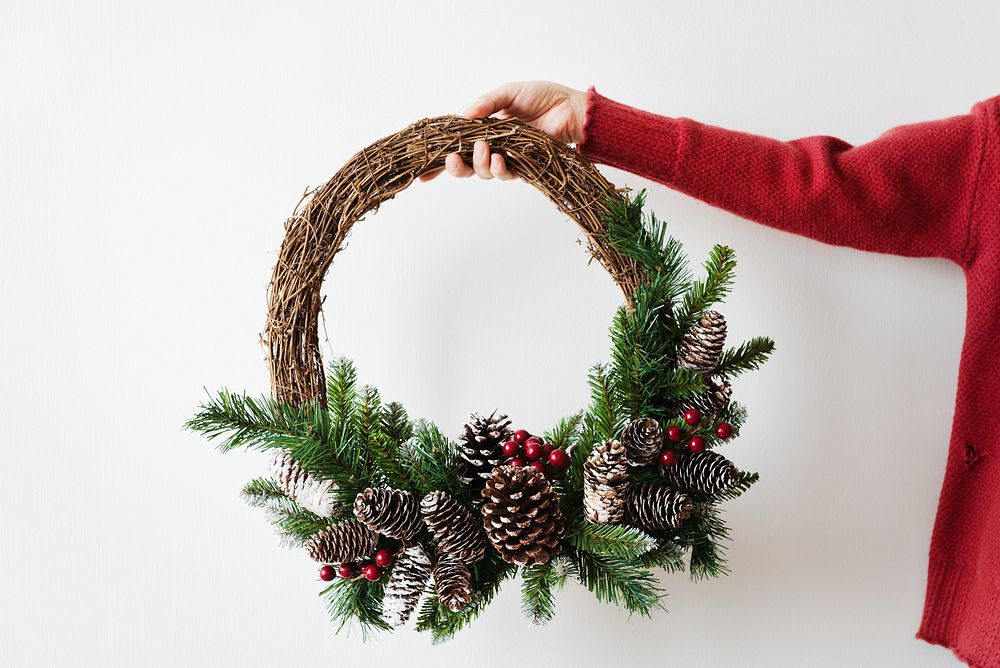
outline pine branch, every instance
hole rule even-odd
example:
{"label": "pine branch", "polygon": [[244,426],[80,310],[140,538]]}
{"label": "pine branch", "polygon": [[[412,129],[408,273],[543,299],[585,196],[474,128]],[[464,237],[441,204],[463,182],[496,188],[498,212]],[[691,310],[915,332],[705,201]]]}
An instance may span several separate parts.
{"label": "pine branch", "polygon": [[633,613],[648,617],[654,608],[661,607],[660,602],[663,594],[653,574],[632,561],[572,550],[569,555],[581,581],[600,601],[615,604]]}
{"label": "pine branch", "polygon": [[572,444],[574,440],[577,436],[581,427],[584,413],[580,411],[572,415],[562,418],[557,424],[555,428],[544,433],[545,442],[551,444],[557,448],[565,448]]}
{"label": "pine branch", "polygon": [[338,430],[345,430],[349,428],[357,396],[356,386],[357,382],[357,373],[352,361],[345,357],[338,357],[331,362],[327,374],[327,405]]}
{"label": "pine branch", "polygon": [[641,565],[645,568],[661,568],[671,572],[680,572],[685,569],[684,554],[684,548],[678,545],[669,539],[661,539],[656,547],[648,552],[640,556],[638,560]]}
{"label": "pine branch", "polygon": [[690,548],[689,576],[693,581],[726,575],[730,572],[726,564],[724,541],[729,540],[729,531],[713,502],[697,502],[690,518],[676,531],[675,542],[679,545]]}
{"label": "pine branch", "polygon": [[319,594],[326,599],[327,608],[332,619],[337,625],[338,633],[346,627],[350,629],[355,623],[360,629],[363,639],[367,641],[375,632],[392,628],[382,619],[381,612],[386,578],[373,582],[364,579],[354,580],[337,579]]}
{"label": "pine branch", "polygon": [[765,362],[774,350],[774,341],[767,337],[754,337],[737,347],[724,350],[716,366],[715,374],[729,377],[738,375],[749,371],[756,370]]}
{"label": "pine branch", "polygon": [[404,452],[407,459],[406,468],[413,483],[422,495],[436,490],[445,491],[457,496],[466,497],[468,492],[460,482],[458,473],[460,462],[457,445],[451,442],[434,424],[420,419],[415,426],[414,435],[407,443]]}
{"label": "pine branch", "polygon": [[[588,381],[591,391],[591,405],[589,415],[584,417],[585,431],[593,432],[592,436],[600,440],[609,440],[615,438],[622,426],[623,418],[619,411],[621,403],[613,384],[606,371],[606,365],[596,364],[591,369],[588,375]],[[588,431],[587,419],[592,415],[592,422]]]}
{"label": "pine branch", "polygon": [[284,491],[273,479],[267,478],[257,478],[247,483],[241,492],[241,496],[249,505],[260,508],[267,508],[274,502],[278,500],[288,498]]}
{"label": "pine branch", "polygon": [[575,570],[570,560],[564,555],[558,555],[544,565],[533,565],[522,569],[522,611],[533,625],[544,625],[554,617],[554,592],[561,589],[568,577],[575,574]]}
{"label": "pine branch", "polygon": [[725,299],[732,287],[736,262],[735,253],[731,248],[717,244],[712,250],[704,266],[707,274],[704,280],[695,281],[684,296],[683,301],[676,314],[678,336],[682,336],[712,305]]}
{"label": "pine branch", "polygon": [[596,524],[585,520],[580,513],[568,514],[566,538],[577,550],[594,554],[629,560],[635,559],[656,547],[657,540],[637,528],[621,524]]}
{"label": "pine branch", "polygon": [[449,640],[458,632],[473,622],[488,605],[499,591],[503,582],[512,577],[517,571],[516,567],[501,561],[498,556],[487,555],[487,558],[471,567],[475,592],[473,600],[464,608],[458,612],[453,612],[441,604],[435,593],[426,596],[417,617],[416,631],[431,631],[432,643],[437,644]]}

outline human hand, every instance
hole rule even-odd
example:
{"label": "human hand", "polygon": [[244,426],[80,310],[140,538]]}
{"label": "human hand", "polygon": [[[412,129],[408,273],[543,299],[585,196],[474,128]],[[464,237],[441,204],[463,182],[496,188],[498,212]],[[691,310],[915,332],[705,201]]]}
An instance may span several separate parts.
{"label": "human hand", "polygon": [[[498,119],[517,118],[567,144],[581,142],[586,110],[586,92],[573,89],[554,82],[544,81],[507,82],[481,96],[458,115],[468,118],[484,118],[495,114]],[[518,177],[508,170],[503,156],[498,153],[490,154],[488,143],[481,139],[474,143],[472,165],[466,165],[458,153],[447,154],[444,167],[419,176],[420,181],[429,181],[446,170],[454,176],[466,178],[475,174],[484,179],[510,180]]]}

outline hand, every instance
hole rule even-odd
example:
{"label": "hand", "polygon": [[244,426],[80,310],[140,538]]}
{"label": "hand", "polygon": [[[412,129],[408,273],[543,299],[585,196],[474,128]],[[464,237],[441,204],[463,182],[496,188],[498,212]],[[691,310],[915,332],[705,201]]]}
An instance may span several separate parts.
{"label": "hand", "polygon": [[[459,115],[469,118],[484,118],[494,114],[500,119],[517,118],[565,143],[577,143],[581,141],[586,111],[586,92],[577,90],[549,81],[527,81],[523,82],[508,82],[481,96]],[[503,155],[496,153],[491,155],[487,141],[479,140],[474,143],[472,165],[466,165],[458,153],[447,154],[444,167],[419,176],[420,181],[429,181],[445,170],[454,176],[466,178],[476,174],[483,179],[511,180],[518,177],[507,170]]]}

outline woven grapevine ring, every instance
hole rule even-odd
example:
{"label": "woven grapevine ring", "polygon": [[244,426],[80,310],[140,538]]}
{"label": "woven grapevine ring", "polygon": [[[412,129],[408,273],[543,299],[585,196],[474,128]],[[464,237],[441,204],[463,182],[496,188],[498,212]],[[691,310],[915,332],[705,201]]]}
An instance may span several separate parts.
{"label": "woven grapevine ring", "polygon": [[[266,510],[283,539],[320,563],[327,609],[339,627],[356,624],[365,632],[396,629],[415,616],[415,628],[443,641],[471,623],[507,580],[521,575],[522,607],[534,623],[545,623],[554,613],[554,592],[570,579],[580,582],[601,600],[647,616],[659,605],[663,594],[653,570],[686,571],[695,579],[725,574],[724,544],[729,535],[719,505],[744,493],[757,479],[714,450],[738,436],[748,414],[732,397],[732,377],[758,368],[774,349],[770,338],[760,337],[726,348],[726,320],[712,305],[724,301],[732,285],[736,259],[730,247],[716,245],[704,265],[705,277],[694,277],[679,243],[665,233],[665,223],[643,210],[645,191],[633,197],[627,188],[617,189],[573,149],[520,121],[443,116],[423,119],[358,151],[326,184],[306,192],[285,224],[286,233],[268,289],[268,320],[261,340],[268,348],[272,395],[257,399],[221,390],[186,425],[210,438],[224,437],[220,449],[255,448],[273,453],[268,475],[248,482],[243,497]],[[451,152],[471,162],[473,145],[480,138],[504,156],[511,172],[538,189],[585,232],[589,255],[603,265],[625,296],[610,325],[611,359],[588,370],[591,404],[545,432],[515,428],[505,413],[473,413],[456,441],[426,420],[413,420],[398,402],[386,402],[372,385],[360,385],[354,365],[342,356],[325,368],[318,345],[322,281],[353,225],[428,172],[441,168]]]}

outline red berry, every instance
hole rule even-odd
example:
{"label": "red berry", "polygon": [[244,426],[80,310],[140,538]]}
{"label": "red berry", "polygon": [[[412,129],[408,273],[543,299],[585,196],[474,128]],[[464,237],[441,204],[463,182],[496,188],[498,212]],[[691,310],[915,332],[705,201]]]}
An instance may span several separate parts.
{"label": "red berry", "polygon": [[524,444],[524,453],[528,460],[535,461],[541,456],[543,449],[541,445],[536,441],[534,442],[530,439]]}
{"label": "red berry", "polygon": [[375,555],[374,560],[379,567],[387,567],[393,562],[393,554],[387,549],[380,549]]}
{"label": "red berry", "polygon": [[545,471],[545,467],[542,461],[533,461],[530,465],[534,470],[543,475],[544,475]]}
{"label": "red berry", "polygon": [[690,439],[688,446],[690,451],[695,453],[704,451],[705,446],[705,442],[703,438],[699,436],[695,436]]}
{"label": "red berry", "polygon": [[554,449],[550,454],[548,460],[549,464],[555,468],[561,470],[567,468],[570,462],[569,456],[567,454],[564,449]]}
{"label": "red berry", "polygon": [[519,449],[519,445],[514,441],[508,441],[503,444],[502,449],[503,455],[507,457],[512,457],[517,453]]}
{"label": "red berry", "polygon": [[381,576],[382,572],[378,565],[371,563],[367,563],[362,569],[363,576],[370,581],[377,581]]}
{"label": "red berry", "polygon": [[541,446],[543,442],[542,438],[535,436],[530,436],[525,440],[524,445],[526,446],[533,443]]}
{"label": "red berry", "polygon": [[667,440],[671,442],[678,442],[682,439],[683,435],[683,431],[679,426],[675,425],[671,425],[667,427],[666,434]]}
{"label": "red berry", "polygon": [[659,459],[660,464],[663,466],[670,466],[676,463],[677,458],[676,451],[667,449],[661,452]]}
{"label": "red berry", "polygon": [[519,430],[515,431],[513,435],[513,440],[519,445],[523,445],[530,436],[529,432],[520,428]]}
{"label": "red berry", "polygon": [[715,432],[718,438],[723,439],[727,439],[731,436],[733,432],[732,427],[729,423],[721,422],[716,427]]}
{"label": "red berry", "polygon": [[700,412],[696,409],[692,408],[685,412],[683,418],[686,423],[693,426],[698,424],[701,418]]}
{"label": "red berry", "polygon": [[337,574],[344,579],[350,579],[356,576],[357,572],[357,565],[352,562],[346,562],[340,564],[337,570]]}
{"label": "red berry", "polygon": [[555,449],[553,445],[546,442],[543,446],[542,459],[548,461],[551,452]]}
{"label": "red berry", "polygon": [[319,576],[321,580],[326,581],[330,581],[334,579],[336,575],[336,571],[332,566],[328,565],[324,565],[319,572]]}
{"label": "red berry", "polygon": [[525,460],[520,457],[514,457],[509,460],[508,465],[511,466],[520,468],[526,466]]}

